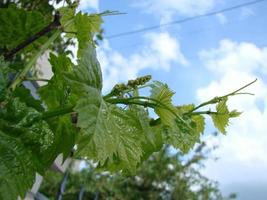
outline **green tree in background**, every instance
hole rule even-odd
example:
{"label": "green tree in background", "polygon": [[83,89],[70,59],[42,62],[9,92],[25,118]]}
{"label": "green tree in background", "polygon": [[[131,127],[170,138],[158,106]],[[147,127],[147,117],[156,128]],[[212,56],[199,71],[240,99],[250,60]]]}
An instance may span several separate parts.
{"label": "green tree in background", "polygon": [[[165,148],[161,151],[153,155],[138,168],[135,176],[127,177],[120,174],[101,173],[96,171],[91,162],[87,162],[87,167],[80,172],[74,172],[69,175],[66,184],[66,188],[62,199],[67,200],[78,199],[79,195],[81,199],[108,199],[113,200],[117,199],[132,200],[138,199],[142,200],[158,200],[162,199],[167,200],[211,200],[234,199],[236,195],[232,194],[227,198],[224,198],[220,192],[217,183],[208,179],[200,173],[200,169],[204,167],[204,162],[211,150],[203,142],[191,154],[193,155],[184,155],[180,152],[172,153],[169,148]],[[40,191],[51,199],[54,199],[58,191],[63,175],[55,172],[50,172],[45,175]]]}

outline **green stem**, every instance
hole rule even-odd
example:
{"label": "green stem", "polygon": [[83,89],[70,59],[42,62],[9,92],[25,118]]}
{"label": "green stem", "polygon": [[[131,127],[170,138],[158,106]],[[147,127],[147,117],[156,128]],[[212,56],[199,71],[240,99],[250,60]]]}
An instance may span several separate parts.
{"label": "green stem", "polygon": [[171,112],[174,116],[179,117],[176,112],[163,103],[156,99],[150,97],[139,96],[135,97],[128,98],[130,99],[144,99],[149,101],[153,101],[156,102],[156,105],[165,109]]}
{"label": "green stem", "polygon": [[207,105],[214,104],[218,102],[219,100],[223,98],[224,97],[216,97],[212,99],[199,105],[193,109],[189,112],[187,113],[191,113],[196,110]]}
{"label": "green stem", "polygon": [[54,16],[54,21],[49,24],[41,30],[30,37],[28,38],[17,46],[4,54],[4,58],[7,60],[11,59],[16,53],[25,48],[41,37],[55,29],[60,27],[60,13],[57,11]]}
{"label": "green stem", "polygon": [[114,104],[119,104],[132,105],[130,104],[140,105],[145,107],[149,107],[154,108],[156,107],[156,104],[155,103],[151,103],[147,101],[134,101],[129,98],[130,99],[126,98],[128,99],[124,98],[112,98],[114,99],[109,99],[105,100],[109,103]]}
{"label": "green stem", "polygon": [[235,93],[235,95],[252,95],[252,96],[256,94],[245,92],[237,92],[239,93]]}
{"label": "green stem", "polygon": [[44,112],[42,117],[43,119],[47,119],[55,117],[62,115],[69,114],[67,113],[72,113],[73,111],[74,106],[66,106],[68,107],[61,108],[51,111]]}
{"label": "green stem", "polygon": [[234,95],[240,91],[251,85],[257,81],[257,79],[253,80],[253,81],[238,89],[233,92],[228,94],[229,95],[225,95],[225,97],[228,96]]}
{"label": "green stem", "polygon": [[32,58],[27,64],[17,77],[14,80],[9,87],[10,90],[14,90],[18,84],[19,85],[24,79],[24,78],[31,69],[32,67],[36,62],[39,57],[43,54],[45,50],[47,50],[50,44],[59,36],[61,32],[60,30],[56,30],[54,34],[42,45],[40,49]]}
{"label": "green stem", "polygon": [[250,93],[239,93],[239,91],[240,91],[251,85],[257,81],[257,79],[255,79],[255,80],[238,89],[230,93],[223,96],[217,97],[214,98],[210,100],[199,105],[190,111],[189,113],[191,113],[196,110],[207,105],[212,104],[218,103],[219,101],[227,97],[236,95],[245,94],[254,95]]}
{"label": "green stem", "polygon": [[[108,99],[106,100],[107,102],[115,104],[120,103],[128,105],[131,104],[142,105],[140,106],[149,107],[155,109],[155,108],[160,107],[167,110],[173,114],[173,115],[187,126],[187,124],[181,116],[180,116],[173,110],[166,105],[159,101],[155,99],[149,97],[145,97],[139,96],[140,97],[123,98],[117,99],[119,98],[113,99]],[[149,100],[147,101],[131,101],[135,99],[142,99]],[[157,103],[154,103],[148,102],[150,101],[154,101]],[[188,126],[188,128],[192,128],[190,127]]]}
{"label": "green stem", "polygon": [[132,88],[124,91],[125,93],[133,91],[136,89],[142,89],[148,87],[149,87],[153,84],[144,84],[146,85],[139,86],[136,88]]}
{"label": "green stem", "polygon": [[69,34],[73,34],[77,35],[77,32],[67,31],[62,30],[64,31],[62,32]]}
{"label": "green stem", "polygon": [[[208,111],[198,111],[200,112],[196,112],[188,113],[188,115],[192,116],[193,115],[198,115],[205,114],[209,115],[214,114],[220,114],[218,112]],[[185,114],[186,116],[187,114],[187,113]]]}
{"label": "green stem", "polygon": [[49,80],[50,79],[38,78],[25,77],[24,80],[25,81],[39,81],[48,82]]}
{"label": "green stem", "polygon": [[[113,99],[108,99],[105,101],[110,102],[114,102],[116,104],[117,100],[119,102],[123,102],[125,104],[130,104],[147,105],[152,105],[148,107],[156,108],[154,107],[158,106],[156,107],[161,107],[169,111],[174,115],[177,117],[179,117],[173,110],[166,105],[161,102],[158,100],[153,98],[141,96],[137,96],[137,97],[126,98],[122,98],[118,99],[119,98]],[[146,100],[148,101],[132,101],[137,99],[141,99]],[[156,102],[154,103],[150,102],[152,101]],[[140,103],[141,102],[143,103]]]}
{"label": "green stem", "polygon": [[[147,85],[140,86],[136,88],[132,88],[127,90],[122,91],[125,93],[134,91],[136,89],[140,89],[145,88],[150,86],[152,84],[145,84]],[[106,100],[114,96],[115,95],[111,92],[109,93],[102,98],[105,100]]]}

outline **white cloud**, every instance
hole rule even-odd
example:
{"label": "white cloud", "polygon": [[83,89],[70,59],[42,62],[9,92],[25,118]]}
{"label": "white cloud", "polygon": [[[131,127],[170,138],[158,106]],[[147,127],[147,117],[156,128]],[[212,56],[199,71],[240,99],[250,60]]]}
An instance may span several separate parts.
{"label": "white cloud", "polygon": [[99,11],[99,0],[80,0],[79,7],[78,5],[78,10],[84,11],[85,12],[89,10],[87,9],[92,9],[96,11]]}
{"label": "white cloud", "polygon": [[187,16],[192,16],[205,13],[206,12],[212,9],[218,1],[212,0],[160,0],[146,0],[148,1],[143,1],[133,4],[136,6],[142,7],[147,12],[152,13],[157,16],[161,18],[163,23],[171,20],[174,15]]}
{"label": "white cloud", "polygon": [[[207,175],[218,180],[225,185],[233,183],[243,182],[248,184],[253,182],[255,183],[259,180],[267,182],[267,177],[266,173],[267,167],[267,136],[266,132],[267,112],[267,85],[266,80],[259,78],[257,82],[244,91],[255,93],[255,96],[239,96],[231,97],[229,101],[229,107],[232,109],[238,109],[244,112],[239,118],[233,119],[228,129],[227,136],[220,136],[220,147],[216,153],[220,160],[215,163],[208,163],[206,171]],[[221,40],[219,48],[200,52],[200,57],[215,79],[207,86],[198,89],[197,96],[200,101],[205,101],[212,97],[228,93],[251,81],[256,78],[258,73],[267,74],[267,48],[260,48],[252,43],[243,42],[239,43],[228,40]]]}
{"label": "white cloud", "polygon": [[258,48],[255,44],[251,43],[244,42],[240,43],[235,42],[225,39],[220,42],[220,47],[217,49],[208,50],[208,51],[204,50],[200,52],[200,58],[205,61],[206,66],[213,72],[220,75],[222,74],[229,73],[232,71],[238,71],[242,72],[251,73],[257,71],[259,71],[263,73],[267,73],[267,48]]}
{"label": "white cloud", "polygon": [[180,45],[178,40],[172,37],[166,32],[159,33],[149,33],[144,36],[145,44],[141,51],[133,54],[127,57],[116,51],[111,48],[107,40],[105,40],[103,45],[98,50],[98,57],[100,61],[103,73],[104,81],[104,92],[111,88],[112,86],[120,81],[127,81],[125,80],[136,78],[139,72],[144,69],[148,68],[155,69],[162,69],[168,71],[172,64],[177,66],[177,64],[184,66],[188,65],[188,62],[184,56],[181,52]]}

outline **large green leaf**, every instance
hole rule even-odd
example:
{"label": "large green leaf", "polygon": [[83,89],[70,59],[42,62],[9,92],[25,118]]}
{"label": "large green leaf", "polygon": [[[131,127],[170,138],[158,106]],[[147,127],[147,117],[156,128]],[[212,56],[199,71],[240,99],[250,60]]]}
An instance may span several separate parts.
{"label": "large green leaf", "polygon": [[80,148],[84,147],[83,155],[98,161],[100,166],[102,166],[107,163],[116,164],[116,163],[121,165],[123,169],[133,172],[140,161],[142,153],[141,139],[140,141],[141,134],[137,127],[131,125],[132,119],[125,111],[120,108],[106,104],[96,89],[90,92],[91,95],[86,98],[80,99],[77,105],[74,109],[78,114],[78,119],[77,126],[83,129],[84,134],[79,145]]}
{"label": "large green leaf", "polygon": [[150,129],[146,136],[143,129],[147,128],[144,125],[148,126],[148,121],[142,121],[143,126],[139,120],[139,116],[109,104],[104,101],[101,95],[102,81],[102,77],[100,67],[96,57],[94,47],[90,45],[87,49],[85,49],[79,62],[72,72],[66,73],[66,79],[71,86],[72,93],[80,98],[77,102],[74,110],[78,115],[77,127],[81,128],[82,135],[79,140],[78,147],[83,150],[81,154],[98,161],[101,166],[105,165],[112,166],[132,172],[134,171],[137,165],[141,160],[143,153],[143,148],[157,149],[157,145],[155,140],[160,137],[153,135]]}
{"label": "large green leaf", "polygon": [[50,120],[48,120],[48,122],[55,135],[55,141],[53,146],[55,147],[53,153],[56,155],[63,153],[63,159],[65,159],[69,156],[71,151],[75,144],[76,139],[78,134],[78,129],[73,125],[71,121],[71,117],[69,115],[65,115],[57,118],[53,118]]}
{"label": "large green leaf", "polygon": [[168,144],[170,144],[177,148],[179,148],[182,152],[186,153],[187,152],[194,147],[195,144],[198,143],[201,135],[202,132],[203,134],[205,124],[204,117],[200,115],[185,115],[194,108],[194,105],[190,104],[189,105],[185,105],[177,107],[176,108],[180,116],[182,116],[183,122],[176,120],[176,126],[169,127],[165,126],[163,126],[163,133],[164,141]]}
{"label": "large green leaf", "polygon": [[71,38],[76,37],[75,33],[77,30],[75,25],[73,21],[74,21],[75,13],[75,8],[63,7],[59,9],[59,11],[61,16],[60,21],[61,25],[64,27],[64,31],[67,33],[66,36],[66,37]]}
{"label": "large green leaf", "polygon": [[78,96],[87,95],[87,94],[91,87],[96,88],[100,91],[101,91],[102,87],[102,75],[100,65],[97,59],[96,54],[95,48],[91,45],[87,45],[89,46],[87,48],[83,50],[81,58],[78,61],[78,66],[75,67],[73,71],[69,73],[65,73],[65,76],[67,80],[71,86],[72,92]]}
{"label": "large green leaf", "polygon": [[[75,96],[71,95],[71,91],[69,83],[65,80],[64,73],[71,73],[73,69],[73,65],[69,58],[65,55],[54,56],[56,55],[50,53],[50,58],[49,60],[52,67],[52,70],[54,74],[52,78],[49,80],[48,84],[39,88],[38,92],[41,98],[45,103],[48,110],[51,110],[66,106],[66,105],[73,104],[76,100]],[[70,115],[64,115],[66,116],[54,117],[53,119],[47,120],[51,128],[55,134],[55,142],[54,146],[56,147],[53,152],[53,154],[58,154],[63,153],[64,159],[68,156],[75,143],[77,132],[71,121]]]}
{"label": "large green leaf", "polygon": [[43,86],[38,89],[38,92],[41,98],[44,102],[47,107],[48,110],[58,108],[65,105],[69,103],[70,99],[70,88],[65,79],[64,78],[63,73],[71,72],[72,70],[72,63],[69,58],[65,55],[55,56],[55,55],[51,53],[50,56],[49,60],[52,67],[53,74],[54,74],[52,78],[49,80],[48,84]]}
{"label": "large green leaf", "polygon": [[162,134],[164,139],[164,143],[169,144],[179,149],[183,152],[185,153],[189,151],[192,147],[193,148],[196,143],[199,142],[199,135],[194,133],[195,132],[186,132],[180,129],[178,128],[180,127],[172,128],[166,127],[162,127]]}
{"label": "large green leaf", "polygon": [[[41,114],[31,107],[27,107],[25,103],[20,102],[18,98],[16,98],[9,101],[7,105],[2,109],[0,111],[0,130],[12,136],[20,138],[26,146],[28,145],[34,153],[40,155],[40,161],[44,164],[49,164],[51,158],[49,154],[50,149],[53,144],[54,140],[54,133],[50,130],[49,126],[45,121],[41,120]],[[43,156],[46,155],[47,157]]]}
{"label": "large green leaf", "polygon": [[54,136],[47,123],[41,119],[41,114],[31,107],[27,107],[25,103],[20,102],[18,98],[13,98],[0,110],[0,177],[0,196],[3,195],[4,199],[16,199],[15,197],[19,195],[23,198],[27,190],[33,185],[36,172],[43,174],[45,170],[49,167],[55,158],[56,155],[51,154],[54,143]]}
{"label": "large green leaf", "polygon": [[15,47],[19,44],[39,31],[46,25],[44,18],[40,12],[36,11],[27,11],[23,9],[19,8],[18,8],[14,5],[12,5],[7,8],[1,8],[0,11],[0,48],[7,49],[11,49]]}
{"label": "large green leaf", "polygon": [[21,140],[11,136],[1,131],[0,132],[0,199],[11,200],[15,200],[19,196],[24,197],[27,190],[31,188],[35,180],[35,175],[38,169],[37,165],[39,165],[37,157],[34,153],[25,146]]}
{"label": "large green leaf", "polygon": [[184,116],[184,114],[192,109],[194,105],[186,105],[179,107],[175,107],[172,103],[172,97],[174,93],[169,88],[167,85],[160,82],[154,82],[151,86],[151,98],[157,101],[157,107],[154,109],[160,118],[163,137],[165,143],[172,145],[177,148],[178,148],[184,152],[188,151],[199,141],[200,135],[203,131],[204,125],[204,118],[201,116],[196,116],[192,117],[188,116]]}
{"label": "large green leaf", "polygon": [[44,108],[42,104],[42,101],[38,99],[36,99],[32,96],[31,91],[23,86],[19,87],[17,87],[14,91],[13,95],[16,97],[18,97],[20,101],[25,103],[28,107],[31,107],[35,109],[40,112],[43,112],[44,110]]}
{"label": "large green leaf", "polygon": [[133,124],[130,125],[137,127],[137,128],[141,133],[142,137],[140,137],[143,153],[142,160],[146,160],[153,152],[157,152],[158,151],[162,148],[163,144],[162,132],[160,131],[160,127],[158,126],[150,126],[150,118],[147,111],[145,111],[143,107],[137,106],[131,106],[127,111],[128,116],[132,118]]}
{"label": "large green leaf", "polygon": [[[70,86],[64,77],[64,73],[72,72],[73,68],[73,64],[67,56],[62,54],[63,55],[55,56],[54,54],[50,54],[50,59],[49,59],[54,75],[49,81],[47,85],[43,86],[38,89],[38,93],[45,104],[48,110],[58,109],[70,104],[74,103],[76,101],[75,97],[71,94]],[[55,135],[55,139],[53,147],[55,147],[51,151],[53,155],[57,155],[63,152],[64,159],[68,157],[72,148],[75,144],[76,134],[77,136],[77,131],[73,125],[71,121],[70,115],[63,115],[65,116],[60,116],[49,119],[47,121],[50,127],[53,131]]]}
{"label": "large green leaf", "polygon": [[2,56],[0,56],[0,101],[1,101],[5,98],[7,86],[8,86],[8,77],[11,71],[11,70],[8,66],[8,65],[4,60]]}
{"label": "large green leaf", "polygon": [[[163,140],[162,133],[159,127],[160,126],[155,126],[151,127],[150,124],[150,118],[147,111],[145,111],[143,107],[137,106],[131,106],[127,109],[122,111],[127,115],[127,119],[125,123],[126,123],[133,128],[134,128],[135,132],[130,134],[134,134],[138,135],[138,139],[135,141],[139,144],[140,143],[142,151],[141,161],[136,164],[140,164],[148,158],[151,154],[160,150],[163,146]],[[108,163],[103,167],[109,170],[119,171],[119,170],[123,169],[123,172],[127,174],[128,173],[132,173],[135,171],[136,167],[135,166],[132,170],[134,171],[131,171],[122,164],[124,163],[120,161],[119,157],[114,157],[116,158],[116,162],[112,163]]]}
{"label": "large green leaf", "polygon": [[66,32],[66,37],[71,38],[77,38],[79,46],[78,51],[78,56],[79,58],[82,54],[82,50],[86,48],[88,44],[94,45],[94,43],[93,36],[101,30],[101,25],[103,21],[101,17],[101,14],[91,14],[89,15],[85,13],[80,12],[75,15],[75,8],[70,8],[64,7],[59,10],[62,16],[61,21],[62,26],[64,27],[64,31]]}
{"label": "large green leaf", "polygon": [[95,33],[99,32],[101,24],[103,21],[100,15],[94,14],[88,15],[80,12],[75,16],[74,20],[77,31],[77,37],[79,44],[79,46],[78,57],[81,52],[82,49],[86,48],[87,44],[89,43],[93,45],[94,45],[93,37]]}
{"label": "large green leaf", "polygon": [[205,118],[201,115],[200,114],[196,115],[188,115],[187,113],[194,109],[194,104],[185,104],[187,105],[177,106],[176,108],[178,113],[185,118],[185,121],[189,122],[189,126],[192,128],[191,131],[192,132],[194,132],[196,134],[200,134],[204,132],[205,126]]}

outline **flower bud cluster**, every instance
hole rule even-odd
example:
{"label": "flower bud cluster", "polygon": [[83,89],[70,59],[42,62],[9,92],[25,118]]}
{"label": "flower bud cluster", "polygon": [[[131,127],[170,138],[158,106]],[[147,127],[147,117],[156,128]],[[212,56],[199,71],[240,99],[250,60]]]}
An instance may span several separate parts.
{"label": "flower bud cluster", "polygon": [[141,85],[143,85],[149,81],[151,80],[151,75],[147,75],[145,76],[139,77],[133,80],[129,80],[127,84],[127,86],[131,88],[135,88]]}
{"label": "flower bud cluster", "polygon": [[139,77],[133,80],[129,80],[127,84],[117,84],[113,87],[112,92],[113,95],[121,95],[124,91],[134,89],[141,85],[143,85],[149,81],[151,80],[151,75],[147,75],[145,76]]}

